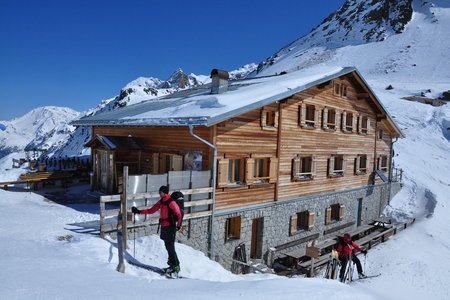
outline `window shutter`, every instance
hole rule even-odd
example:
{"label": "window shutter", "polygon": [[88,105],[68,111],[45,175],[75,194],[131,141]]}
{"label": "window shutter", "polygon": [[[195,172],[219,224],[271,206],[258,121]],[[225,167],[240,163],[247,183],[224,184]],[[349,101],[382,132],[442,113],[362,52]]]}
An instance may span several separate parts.
{"label": "window shutter", "polygon": [[290,234],[291,236],[295,234],[296,234],[297,230],[297,214],[296,214],[292,216],[291,215],[290,222]]}
{"label": "window shutter", "polygon": [[370,119],[368,116],[367,121],[367,134],[369,134],[370,130]]}
{"label": "window shutter", "polygon": [[342,167],[343,174],[345,174],[347,167],[347,157],[345,156],[343,156],[343,160]]}
{"label": "window shutter", "polygon": [[298,177],[297,173],[301,172],[300,171],[300,165],[301,161],[299,157],[295,157],[292,161],[292,176],[294,179]]}
{"label": "window shutter", "polygon": [[249,185],[253,184],[254,180],[255,182],[254,169],[255,161],[253,158],[250,158],[246,159],[246,184]]}
{"label": "window shutter", "polygon": [[182,171],[183,169],[183,156],[179,155],[176,155],[172,156],[172,163],[173,171]]}
{"label": "window shutter", "polygon": [[325,225],[329,225],[331,222],[331,211],[332,211],[331,207],[327,207],[329,208],[326,208],[325,215]]}
{"label": "window shutter", "polygon": [[369,155],[367,155],[366,165],[367,171],[367,173],[370,173],[373,168],[373,157]]}
{"label": "window shutter", "polygon": [[340,122],[340,114],[339,110],[336,109],[335,112],[335,126],[336,130],[338,130]]}
{"label": "window shutter", "polygon": [[323,129],[328,129],[327,120],[328,122],[328,109],[326,106],[323,110],[323,114],[322,118],[323,124]]}
{"label": "window shutter", "polygon": [[220,188],[228,186],[228,177],[229,163],[229,159],[218,159],[218,170],[217,183],[217,187]]}
{"label": "window shutter", "polygon": [[345,207],[344,205],[340,205],[339,210],[339,221],[343,220],[345,212]]}
{"label": "window shutter", "polygon": [[240,239],[241,237],[241,218],[239,217],[237,218],[235,218],[235,224],[234,224],[236,231],[236,238]]}
{"label": "window shutter", "polygon": [[347,131],[346,127],[347,113],[345,110],[342,114],[342,123],[341,121],[342,127],[341,125],[342,131],[346,132]]}
{"label": "window shutter", "polygon": [[315,156],[312,156],[312,178],[315,178],[317,171],[317,160]]}
{"label": "window shutter", "polygon": [[274,127],[277,128],[278,128],[278,126],[279,112],[277,111],[275,111],[274,116]]}
{"label": "window shutter", "polygon": [[351,132],[356,132],[357,121],[357,117],[354,113],[352,120],[352,128]]}
{"label": "window shutter", "polygon": [[316,129],[320,127],[320,112],[317,107],[316,105],[315,107],[315,111],[314,122],[315,120],[314,126]]}
{"label": "window shutter", "polygon": [[354,173],[357,174],[360,169],[360,161],[361,157],[359,155],[355,158],[355,162]]}
{"label": "window shutter", "polygon": [[328,175],[331,176],[335,175],[334,174],[334,166],[335,160],[334,156],[331,156],[329,159],[328,171]]}
{"label": "window shutter", "polygon": [[262,128],[266,127],[266,125],[267,111],[264,109],[262,109],[261,112],[261,127],[264,127]]}
{"label": "window shutter", "polygon": [[313,212],[309,212],[308,225],[308,230],[312,230],[314,228],[315,218],[315,213]]}
{"label": "window shutter", "polygon": [[269,183],[274,183],[277,181],[278,169],[278,158],[270,158],[270,162],[269,177]]}
{"label": "window shutter", "polygon": [[303,103],[299,106],[299,108],[300,124],[298,124],[302,127],[304,127],[306,122],[306,105],[307,104]]}
{"label": "window shutter", "polygon": [[158,174],[159,172],[159,153],[153,153],[152,156],[152,174]]}
{"label": "window shutter", "polygon": [[358,134],[362,134],[362,126],[363,116],[358,116],[357,129]]}

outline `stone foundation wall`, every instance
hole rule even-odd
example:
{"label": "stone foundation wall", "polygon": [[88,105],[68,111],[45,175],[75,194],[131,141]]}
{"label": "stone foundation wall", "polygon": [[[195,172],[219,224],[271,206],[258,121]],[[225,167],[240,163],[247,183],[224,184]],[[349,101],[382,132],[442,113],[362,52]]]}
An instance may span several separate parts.
{"label": "stone foundation wall", "polygon": [[[259,248],[260,259],[269,265],[277,258],[283,256],[286,252],[295,250],[303,251],[307,242],[315,239],[322,240],[353,229],[357,227],[358,201],[362,198],[361,225],[367,224],[374,219],[379,217],[390,200],[401,188],[400,183],[378,185],[300,198],[279,202],[267,203],[253,207],[217,212],[214,222],[214,259],[223,265],[227,270],[231,268],[234,250],[239,244],[245,243],[247,260],[250,260],[250,253],[252,237],[252,228],[253,220],[257,219],[261,221],[261,229],[258,234],[260,239]],[[185,235],[178,233],[177,240],[203,252],[208,256],[209,243],[210,217],[188,220],[184,224],[187,228]],[[290,217],[299,212],[306,211],[315,212],[315,223],[313,229],[300,231],[290,237]],[[225,240],[226,224],[227,220],[234,217],[241,217],[241,230],[239,239]],[[332,222],[325,226],[325,209],[334,204],[345,205],[344,214],[342,220]],[[155,234],[157,226],[149,226],[138,231],[137,236]]]}

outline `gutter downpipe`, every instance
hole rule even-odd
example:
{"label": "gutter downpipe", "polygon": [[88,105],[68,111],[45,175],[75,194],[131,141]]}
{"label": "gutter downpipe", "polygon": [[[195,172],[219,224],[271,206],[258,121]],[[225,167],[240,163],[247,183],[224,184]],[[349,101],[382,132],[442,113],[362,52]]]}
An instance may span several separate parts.
{"label": "gutter downpipe", "polygon": [[391,189],[393,173],[393,151],[394,143],[398,141],[398,137],[396,137],[394,141],[391,141],[390,150],[390,164],[389,181],[389,194],[388,205],[390,204],[391,198]]}
{"label": "gutter downpipe", "polygon": [[208,146],[213,149],[213,180],[212,184],[213,188],[212,195],[212,201],[213,199],[212,206],[211,225],[210,227],[211,229],[209,237],[210,242],[209,257],[214,260],[215,250],[213,237],[214,235],[215,208],[216,191],[217,163],[217,148],[212,144],[206,140],[197,135],[193,132],[194,127],[193,125],[189,125],[189,133],[195,138],[199,140]]}

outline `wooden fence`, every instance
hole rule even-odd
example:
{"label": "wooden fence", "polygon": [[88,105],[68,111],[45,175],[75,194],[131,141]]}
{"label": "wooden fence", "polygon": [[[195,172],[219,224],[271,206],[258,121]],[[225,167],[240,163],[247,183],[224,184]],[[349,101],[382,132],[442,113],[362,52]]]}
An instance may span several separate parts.
{"label": "wooden fence", "polygon": [[165,174],[155,175],[146,174],[142,175],[128,176],[128,169],[124,166],[124,186],[123,193],[118,195],[100,196],[100,234],[103,238],[104,235],[118,230],[119,216],[122,206],[126,205],[127,217],[126,228],[132,228],[158,224],[159,218],[159,214],[149,215],[140,215],[138,220],[133,223],[131,212],[131,207],[135,206],[141,209],[150,207],[159,201],[159,194],[158,190],[160,185],[169,185],[170,192],[179,191],[185,195],[184,210],[185,211],[184,220],[211,216],[213,199],[211,197],[213,190],[210,179],[211,171],[188,171],[170,172]]}

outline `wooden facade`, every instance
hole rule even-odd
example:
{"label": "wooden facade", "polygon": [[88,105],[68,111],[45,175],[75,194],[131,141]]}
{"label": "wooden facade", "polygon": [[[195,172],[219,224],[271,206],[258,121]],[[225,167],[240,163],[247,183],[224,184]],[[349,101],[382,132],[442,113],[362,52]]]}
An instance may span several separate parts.
{"label": "wooden facade", "polygon": [[[258,108],[209,127],[201,126],[194,127],[195,133],[214,144],[218,152],[216,202],[216,209],[223,210],[276,201],[282,201],[315,194],[350,189],[379,182],[373,172],[378,168],[383,168],[387,177],[390,170],[392,139],[400,134],[377,105],[377,101],[357,75],[351,73],[330,81],[317,85],[277,102]],[[210,148],[190,135],[187,127],[127,126],[93,126],[93,135],[124,136],[132,136],[138,138],[146,147],[138,156],[134,153],[105,153],[112,156],[112,162],[102,162],[100,156],[95,159],[103,149],[93,149],[94,170],[97,170],[96,182],[100,182],[101,164],[107,163],[111,166],[128,162],[139,166],[136,170],[142,173],[154,173],[159,171],[155,164],[161,164],[160,155],[166,154],[183,156],[186,152],[197,151],[202,153],[202,170],[211,170],[213,156]],[[108,176],[117,171],[117,167],[111,167]]]}

